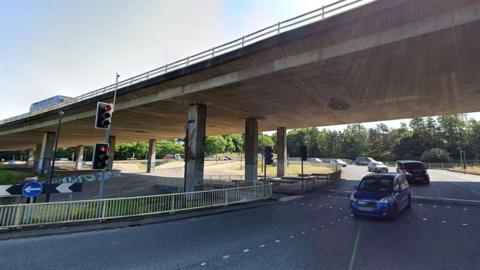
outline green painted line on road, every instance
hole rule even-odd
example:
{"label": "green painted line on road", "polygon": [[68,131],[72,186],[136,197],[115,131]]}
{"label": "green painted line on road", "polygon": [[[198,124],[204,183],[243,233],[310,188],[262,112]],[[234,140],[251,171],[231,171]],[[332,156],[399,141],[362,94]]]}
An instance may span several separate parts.
{"label": "green painted line on road", "polygon": [[362,228],[362,224],[360,224],[360,225],[357,232],[356,239],[355,241],[353,250],[350,262],[349,269],[350,270],[352,270],[354,265],[357,249],[360,237],[361,230]]}

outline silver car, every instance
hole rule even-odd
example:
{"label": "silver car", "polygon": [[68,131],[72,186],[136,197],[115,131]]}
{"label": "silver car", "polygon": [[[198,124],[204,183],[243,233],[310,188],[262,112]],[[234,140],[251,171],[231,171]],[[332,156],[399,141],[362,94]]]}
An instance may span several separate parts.
{"label": "silver car", "polygon": [[377,161],[373,161],[368,164],[368,171],[371,172],[384,172],[384,173],[388,172],[388,168],[383,162]]}

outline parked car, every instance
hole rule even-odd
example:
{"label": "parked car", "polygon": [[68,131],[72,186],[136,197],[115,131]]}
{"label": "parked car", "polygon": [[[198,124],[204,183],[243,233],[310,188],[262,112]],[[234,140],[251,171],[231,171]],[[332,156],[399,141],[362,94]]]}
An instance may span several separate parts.
{"label": "parked car", "polygon": [[340,159],[332,159],[331,161],[330,159],[330,164],[334,165],[338,165],[342,167],[347,167],[347,163],[344,161]]}
{"label": "parked car", "polygon": [[387,166],[382,162],[378,161],[373,161],[368,164],[368,171],[371,172],[381,172],[385,173],[389,171]]}
{"label": "parked car", "polygon": [[396,162],[397,166],[397,172],[405,174],[409,183],[418,182],[420,182],[428,185],[430,182],[430,178],[428,173],[427,172],[427,167],[424,162],[420,161],[410,160],[402,160]]}
{"label": "parked car", "polygon": [[372,158],[368,157],[357,157],[355,160],[355,165],[365,166],[369,164],[371,162],[376,161]]}
{"label": "parked car", "polygon": [[406,208],[411,208],[412,202],[409,185],[406,178],[405,174],[397,173],[384,173],[380,174],[370,174],[364,177],[355,189],[350,198],[350,211],[355,215],[382,216],[389,217],[396,219],[401,211]]}
{"label": "parked car", "polygon": [[324,162],[319,158],[311,158],[310,161],[311,163],[316,164],[321,164]]}

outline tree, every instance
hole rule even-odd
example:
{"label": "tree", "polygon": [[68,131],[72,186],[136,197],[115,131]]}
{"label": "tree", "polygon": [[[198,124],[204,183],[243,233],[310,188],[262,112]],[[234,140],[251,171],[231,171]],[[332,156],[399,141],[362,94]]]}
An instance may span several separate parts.
{"label": "tree", "polygon": [[450,162],[451,160],[451,158],[449,154],[446,150],[438,148],[434,148],[426,151],[422,154],[420,159],[426,162]]}
{"label": "tree", "polygon": [[227,145],[227,142],[224,137],[220,136],[210,136],[206,138],[205,147],[205,152],[207,156],[215,155],[216,154],[220,153],[224,153]]}

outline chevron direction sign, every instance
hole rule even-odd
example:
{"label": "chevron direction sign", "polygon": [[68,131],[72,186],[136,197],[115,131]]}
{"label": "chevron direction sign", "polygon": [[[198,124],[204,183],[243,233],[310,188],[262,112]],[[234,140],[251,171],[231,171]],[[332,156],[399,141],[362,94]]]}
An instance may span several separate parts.
{"label": "chevron direction sign", "polygon": [[[24,184],[4,185],[0,185],[0,196],[17,196],[21,195],[25,193],[30,195],[32,192],[36,192],[40,191],[38,187],[34,186],[30,186],[32,182]],[[82,192],[83,184],[81,183],[62,183],[58,184],[42,184],[43,187],[40,193],[65,193]]]}

